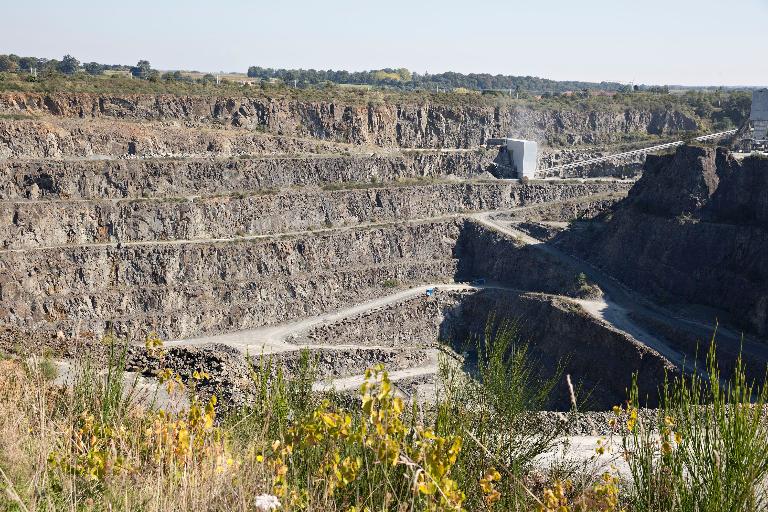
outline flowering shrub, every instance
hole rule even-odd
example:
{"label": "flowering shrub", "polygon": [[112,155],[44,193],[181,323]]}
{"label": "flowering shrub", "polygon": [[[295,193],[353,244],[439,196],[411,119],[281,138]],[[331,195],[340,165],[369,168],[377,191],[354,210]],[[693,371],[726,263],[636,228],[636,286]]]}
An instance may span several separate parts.
{"label": "flowering shrub", "polygon": [[545,490],[539,508],[539,512],[614,512],[618,510],[619,500],[619,477],[606,472],[601,475],[600,481],[573,497],[574,487],[570,481],[555,481],[553,485]]}
{"label": "flowering shrub", "polygon": [[[383,476],[392,480],[392,487],[400,492],[394,493],[382,489],[382,500],[402,503],[419,502],[424,510],[460,510],[465,496],[451,477],[451,470],[461,449],[461,438],[438,436],[431,430],[422,426],[406,426],[403,418],[404,406],[403,399],[397,396],[386,371],[381,365],[366,371],[365,381],[361,387],[361,416],[354,421],[351,414],[334,411],[329,401],[324,401],[306,417],[289,426],[284,440],[275,440],[269,449],[258,453],[259,460],[270,465],[275,475],[272,490],[276,496],[281,497],[302,496],[294,486],[307,480],[300,477],[306,473],[311,483],[310,493],[319,490],[328,497],[337,495],[339,491],[358,486],[371,486],[373,480]],[[378,489],[385,478],[374,484]],[[360,471],[364,467],[369,469],[365,472]]]}
{"label": "flowering shrub", "polygon": [[[108,368],[97,371],[84,364],[71,388],[57,386],[41,364],[0,361],[0,401],[4,406],[0,429],[0,510],[180,510],[202,512],[221,510],[321,510],[353,512],[376,510],[450,511],[467,510],[538,510],[549,512],[696,510],[764,510],[768,504],[763,483],[768,475],[768,425],[765,420],[767,390],[747,384],[740,365],[726,387],[712,365],[706,380],[694,375],[666,385],[657,419],[640,409],[635,386],[626,405],[615,407],[612,423],[621,440],[620,452],[628,472],[573,471],[556,468],[551,474],[539,464],[538,454],[548,453],[552,434],[531,436],[525,413],[528,409],[503,383],[521,382],[499,357],[483,368],[483,386],[458,379],[444,386],[449,397],[438,400],[435,411],[422,411],[404,401],[381,365],[368,370],[354,406],[347,396],[313,394],[311,374],[288,379],[266,367],[254,378],[257,390],[253,406],[220,418],[216,396],[198,397],[198,384],[211,377],[197,369],[185,378],[167,367],[156,374],[172,398],[183,397],[182,402],[161,409],[133,401],[119,362],[122,356],[117,351]],[[595,449],[595,459],[611,453],[612,441],[601,437]],[[146,346],[162,358],[162,342],[150,338]]]}

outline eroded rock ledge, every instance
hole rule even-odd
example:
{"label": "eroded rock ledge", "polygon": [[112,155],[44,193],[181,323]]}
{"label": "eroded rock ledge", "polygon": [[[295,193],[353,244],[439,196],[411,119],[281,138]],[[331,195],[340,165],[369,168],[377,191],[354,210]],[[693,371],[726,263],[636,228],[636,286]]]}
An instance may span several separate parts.
{"label": "eroded rock ledge", "polygon": [[768,335],[768,160],[753,157],[738,162],[727,150],[696,147],[682,147],[673,155],[648,157],[645,173],[626,199],[592,223],[592,228],[580,232],[578,237],[565,235],[559,242],[568,245],[631,286],[667,303],[683,302],[708,306],[724,312],[733,323],[760,335]]}

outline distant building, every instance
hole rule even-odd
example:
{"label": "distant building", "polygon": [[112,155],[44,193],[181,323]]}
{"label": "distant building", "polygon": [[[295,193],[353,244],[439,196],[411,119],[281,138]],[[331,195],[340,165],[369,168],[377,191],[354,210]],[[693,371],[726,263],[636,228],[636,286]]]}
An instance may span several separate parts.
{"label": "distant building", "polygon": [[518,178],[525,178],[533,179],[534,177],[537,165],[537,143],[533,141],[507,138],[506,143],[507,150],[511,155],[512,164],[517,173]]}
{"label": "distant building", "polygon": [[496,146],[501,148],[500,152],[495,164],[501,171],[501,177],[506,178],[526,178],[533,179],[537,168],[538,146],[536,142],[527,140],[507,138],[491,138],[486,141],[487,146]]}
{"label": "distant building", "polygon": [[761,89],[753,91],[750,118],[752,133],[751,138],[755,141],[764,141],[768,140],[768,89]]}

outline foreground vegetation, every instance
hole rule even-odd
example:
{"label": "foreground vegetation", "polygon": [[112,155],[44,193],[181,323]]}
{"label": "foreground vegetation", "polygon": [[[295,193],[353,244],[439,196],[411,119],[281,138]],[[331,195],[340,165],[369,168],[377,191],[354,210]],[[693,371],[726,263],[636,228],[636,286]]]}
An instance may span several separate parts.
{"label": "foreground vegetation", "polygon": [[[312,361],[305,355],[300,373],[288,379],[265,358],[253,365],[255,400],[250,407],[220,416],[216,397],[198,394],[198,386],[211,376],[195,372],[186,384],[169,369],[157,374],[172,398],[166,401],[161,394],[141,397],[143,387],[123,373],[125,352],[115,340],[108,340],[108,365],[99,371],[86,360],[74,372],[68,387],[55,384],[53,367],[45,359],[0,360],[0,492],[0,509],[5,510],[336,510],[422,510],[667,511],[763,510],[766,505],[765,479],[768,472],[768,432],[764,412],[766,389],[748,384],[739,363],[731,380],[722,384],[712,351],[706,376],[679,379],[666,383],[658,421],[648,420],[640,411],[636,393],[614,411],[615,439],[598,439],[594,457],[580,465],[549,456],[563,432],[530,421],[530,411],[542,407],[559,379],[537,380],[525,348],[510,331],[502,331],[478,348],[477,380],[447,366],[443,370],[444,390],[434,407],[427,410],[397,394],[383,367],[369,369],[357,398],[312,393]],[[612,468],[599,470],[590,462],[614,446],[621,455]],[[162,356],[162,346],[154,339],[147,346]]]}

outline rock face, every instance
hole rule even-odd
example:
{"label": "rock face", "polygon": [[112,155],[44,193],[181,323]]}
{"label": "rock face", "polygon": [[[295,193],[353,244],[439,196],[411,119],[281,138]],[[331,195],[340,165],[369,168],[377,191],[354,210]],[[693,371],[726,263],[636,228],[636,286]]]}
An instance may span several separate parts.
{"label": "rock face", "polygon": [[[544,376],[550,375],[561,365],[563,373],[571,374],[579,399],[587,399],[580,407],[607,409],[626,400],[626,390],[632,385],[632,371],[637,372],[638,385],[641,396],[650,396],[650,405],[656,405],[657,388],[664,380],[665,371],[674,372],[674,366],[657,353],[628,336],[592,318],[577,304],[564,298],[535,293],[520,293],[507,290],[490,289],[466,296],[443,327],[444,339],[462,349],[468,340],[482,340],[485,335],[503,325],[517,330],[521,340],[527,343],[533,360],[537,362]],[[562,380],[553,398],[553,407],[567,410],[570,408],[569,393]]]}
{"label": "rock face", "polygon": [[[172,347],[159,353],[151,353],[141,346],[129,346],[127,353],[127,370],[141,373],[147,376],[154,376],[166,368],[170,368],[180,376],[184,383],[192,382],[194,372],[204,372],[211,376],[196,384],[196,391],[207,397],[212,394],[216,395],[225,407],[234,409],[253,404],[257,387],[253,374],[259,375],[262,369],[273,378],[280,368],[284,378],[290,379],[310,376],[320,380],[359,374],[361,368],[369,368],[382,363],[392,372],[424,363],[428,357],[423,350],[379,347],[371,349],[341,348],[330,347],[313,349],[304,353],[299,350],[283,352],[268,355],[250,354],[249,358],[238,349],[225,345],[213,343],[202,346],[192,346]],[[303,370],[307,375],[300,375]]]}
{"label": "rock face", "polygon": [[645,155],[639,154],[609,161],[597,162],[563,170],[558,168],[558,166],[580,162],[591,159],[616,154],[617,150],[575,149],[565,149],[541,148],[538,160],[537,177],[585,178],[606,177],[637,178],[641,173]]}
{"label": "rock face", "polygon": [[636,184],[631,191],[628,201],[650,214],[667,217],[675,217],[679,215],[693,215],[702,210],[718,186],[719,178],[716,170],[715,153],[711,148],[690,147],[685,150],[676,152],[672,158],[666,157],[649,156],[645,168],[647,175]]}
{"label": "rock face", "polygon": [[326,312],[392,293],[392,286],[447,282],[480,276],[500,281],[505,286],[576,296],[580,294],[575,271],[550,261],[529,247],[518,247],[513,241],[499,237],[461,218],[330,230],[315,234],[283,235],[225,241],[203,240],[195,242],[147,241],[121,246],[110,244],[69,245],[0,251],[0,312],[4,323],[22,331],[63,332],[67,338],[99,338],[109,329],[135,340],[153,331],[165,338],[186,338],[203,334],[248,329]]}
{"label": "rock face", "polygon": [[107,119],[86,120],[65,118],[42,117],[12,121],[0,120],[0,158],[48,159],[150,158],[154,157],[175,158],[245,157],[255,155],[318,154],[344,154],[352,146],[316,139],[283,137],[278,135],[244,129],[229,129],[219,126],[186,127],[177,122],[148,122],[144,123]]}
{"label": "rock face", "polygon": [[321,344],[357,344],[403,348],[416,347],[437,347],[440,341],[445,341],[443,334],[446,325],[452,323],[453,314],[460,302],[474,292],[462,291],[443,291],[438,287],[431,297],[420,296],[383,307],[337,322],[314,327],[297,341],[302,343]]}
{"label": "rock face", "polygon": [[[628,368],[640,371],[642,389],[649,391],[668,365],[664,359],[585,313],[573,300],[593,292],[572,264],[492,231],[475,212],[529,209],[521,218],[532,220],[544,215],[564,221],[592,217],[625,194],[629,184],[615,181],[506,181],[493,178],[494,151],[475,149],[491,137],[512,134],[553,144],[612,143],[624,133],[660,134],[697,128],[696,120],[680,112],[639,110],[578,112],[519,106],[495,106],[478,99],[459,104],[425,103],[360,104],[289,99],[0,93],[0,115],[0,135],[0,346],[24,341],[77,355],[81,347],[93,347],[108,330],[135,343],[152,331],[169,340],[254,329],[258,337],[265,327],[336,311],[335,320],[316,323],[287,337],[279,362],[290,371],[299,366],[298,345],[307,345],[319,359],[321,377],[353,376],[369,363],[384,362],[416,388],[433,372],[439,339],[455,342],[482,331],[489,315],[528,318],[523,332],[549,372],[562,357],[570,356],[567,369],[578,380],[599,390],[600,408],[623,400]],[[742,190],[762,184],[759,171],[746,176],[735,163],[722,156],[713,170],[689,175],[690,197],[679,199],[665,183],[645,195],[659,195],[665,216],[700,216],[701,223],[744,222],[756,230],[765,228],[765,199],[742,197]],[[222,387],[232,405],[247,401],[249,367],[232,346],[206,347],[193,343],[175,344],[164,362],[189,377],[191,368],[203,368],[218,376],[211,389]],[[131,350],[133,369],[150,373],[161,366],[136,345]],[[477,278],[488,280],[485,288],[442,285]],[[428,295],[404,290],[426,283],[443,289]],[[366,311],[360,304],[376,298],[381,305]],[[594,352],[611,358],[608,370]],[[605,174],[603,169],[590,169],[585,175]],[[579,158],[575,153],[550,162]]]}
{"label": "rock face", "polygon": [[578,272],[562,264],[555,259],[531,246],[502,235],[475,222],[468,222],[458,241],[457,252],[463,256],[459,261],[458,272],[460,279],[471,280],[480,278],[499,283],[506,287],[517,289],[560,294],[579,297],[581,293]]}
{"label": "rock face", "polygon": [[631,190],[627,199],[617,205],[612,213],[599,219],[583,240],[564,239],[563,243],[573,244],[587,258],[605,268],[631,286],[668,302],[679,302],[706,305],[729,313],[740,326],[759,335],[768,335],[768,161],[752,157],[739,162],[726,151],[694,147],[682,147],[673,155],[649,157],[644,175]]}
{"label": "rock face", "polygon": [[290,187],[339,185],[343,183],[372,184],[418,179],[430,179],[451,176],[466,178],[474,176],[486,170],[493,158],[494,151],[474,151],[461,153],[419,153],[408,155],[380,156],[350,156],[278,157],[210,159],[129,159],[86,161],[58,160],[0,160],[0,200],[49,199],[137,199],[151,197],[179,197],[224,194],[230,194],[234,191],[249,192],[259,190],[272,191],[279,188]]}
{"label": "rock face", "polygon": [[457,105],[430,103],[419,104],[407,103],[358,104],[271,98],[150,95],[126,95],[118,96],[75,93],[40,94],[30,93],[5,93],[0,96],[0,112],[40,114],[77,118],[106,118],[137,121],[161,120],[176,120],[189,125],[220,125],[251,130],[257,129],[280,135],[304,137],[354,144],[368,144],[386,147],[431,148],[440,147],[463,148],[476,146],[493,137],[512,135],[541,142],[592,143],[613,142],[619,134],[636,132],[659,134],[698,129],[698,122],[692,117],[680,111],[627,109],[622,111],[598,110],[586,113],[580,111],[537,109],[520,106],[494,106],[482,103]]}
{"label": "rock face", "polygon": [[4,323],[31,331],[64,332],[69,337],[99,337],[111,326],[118,334],[141,340],[146,332],[154,331],[164,338],[190,337],[198,334],[245,329],[333,310],[387,293],[386,282],[443,282],[454,277],[456,266],[452,250],[461,229],[461,222],[447,221],[373,228],[340,230],[320,235],[286,236],[228,242],[174,243],[156,242],[131,246],[94,245],[67,246],[25,251],[7,251],[0,255],[0,312]]}
{"label": "rock face", "polygon": [[343,190],[293,189],[280,192],[263,190],[205,197],[181,197],[114,200],[73,200],[61,201],[29,200],[0,204],[0,248],[18,249],[67,244],[185,240],[271,235],[316,230],[378,222],[404,221],[460,214],[485,209],[503,209],[627,190],[626,183],[541,184],[444,182],[432,184],[426,183],[421,185],[357,188]]}

